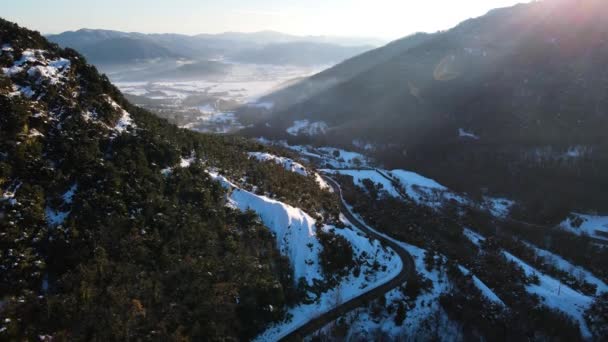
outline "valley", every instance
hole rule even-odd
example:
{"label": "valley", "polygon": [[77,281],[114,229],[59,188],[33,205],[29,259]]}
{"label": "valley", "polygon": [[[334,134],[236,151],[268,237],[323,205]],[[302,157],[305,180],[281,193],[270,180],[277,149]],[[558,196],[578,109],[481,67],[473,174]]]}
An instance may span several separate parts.
{"label": "valley", "polygon": [[[496,9],[440,32],[411,34],[385,45],[377,39],[335,36],[300,36],[269,31],[198,34],[150,33],[89,29],[44,35],[0,18],[0,341],[444,341],[603,341],[608,335],[608,212],[606,201],[608,161],[608,98],[602,91],[608,83],[608,24],[600,19],[608,12],[600,0],[544,0]],[[266,12],[254,15],[284,17],[291,11]]]}
{"label": "valley", "polygon": [[[323,66],[308,67],[241,64],[231,63],[224,74],[213,76],[201,76],[197,79],[157,79],[153,76],[144,81],[130,81],[138,78],[128,73],[133,68],[108,71],[108,76],[127,97],[135,104],[152,111],[160,116],[181,127],[201,132],[220,133],[233,133],[245,127],[234,113],[238,110],[246,111],[254,115],[263,115],[273,108],[273,102],[258,102],[261,97],[278,90],[301,78],[309,76],[323,69]],[[157,72],[157,66],[146,64],[145,70],[153,69]]]}

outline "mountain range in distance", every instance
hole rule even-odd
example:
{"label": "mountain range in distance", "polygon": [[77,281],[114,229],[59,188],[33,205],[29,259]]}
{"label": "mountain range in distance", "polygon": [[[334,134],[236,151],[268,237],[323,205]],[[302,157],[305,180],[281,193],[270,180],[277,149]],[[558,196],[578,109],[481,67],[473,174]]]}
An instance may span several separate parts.
{"label": "mountain range in distance", "polygon": [[[605,66],[608,61],[608,24],[602,17],[608,14],[608,9],[602,1],[592,0],[579,1],[561,0],[536,2],[490,11],[487,15],[465,21],[451,30],[430,34],[416,34],[355,57],[260,100],[274,104],[273,110],[261,114],[245,108],[240,116],[245,124],[255,126],[242,132],[251,136],[284,139],[293,144],[337,145],[347,149],[355,148],[375,156],[387,167],[412,168],[462,191],[473,192],[488,191],[524,199],[535,214],[570,208],[593,208],[600,211],[608,210],[602,194],[608,185],[605,176],[608,166],[605,130],[608,126],[607,101],[604,91],[608,77]],[[560,194],[548,199],[546,193]]]}
{"label": "mountain range in distance", "polygon": [[383,44],[382,40],[371,38],[360,38],[313,36],[297,36],[271,31],[248,33],[229,32],[218,34],[210,34],[188,35],[167,33],[163,34],[146,34],[134,32],[124,32],[108,30],[82,29],[46,36],[49,40],[63,47],[70,47],[82,53],[95,65],[131,64],[137,62],[152,60],[165,60],[180,59],[195,60],[224,59],[239,63],[259,63],[285,65],[323,65],[334,64]]}

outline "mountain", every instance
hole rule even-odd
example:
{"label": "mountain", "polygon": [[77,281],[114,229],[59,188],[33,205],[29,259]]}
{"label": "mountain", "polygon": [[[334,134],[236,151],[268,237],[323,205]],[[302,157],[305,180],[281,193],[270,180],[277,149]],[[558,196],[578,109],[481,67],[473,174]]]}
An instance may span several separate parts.
{"label": "mountain", "polygon": [[[379,49],[374,49],[358,55],[308,78],[294,81],[277,91],[263,97],[260,102],[273,103],[273,107],[275,111],[279,111],[287,109],[291,106],[303,101],[336,85],[348,81],[353,77],[389,60],[399,54],[427,40],[431,35],[423,33],[418,33],[393,42]],[[239,116],[242,121],[246,123],[254,123],[264,119],[268,113],[257,111],[252,111],[251,108],[242,108],[239,112]]]}
{"label": "mountain", "polygon": [[[286,308],[323,289],[323,279],[314,279],[316,285],[294,277],[294,268],[299,261],[284,255],[286,239],[276,238],[256,212],[238,209],[228,197],[232,190],[218,180],[233,179],[231,186],[260,190],[265,196],[242,190],[236,192],[259,204],[263,211],[269,205],[288,222],[294,213],[303,216],[303,209],[314,214],[302,231],[317,249],[306,249],[319,263],[305,262],[319,272],[328,265],[335,265],[332,255],[321,258],[315,252],[325,250],[345,251],[351,247],[331,232],[321,233],[327,240],[308,234],[315,224],[337,219],[337,205],[333,194],[321,189],[313,174],[304,175],[284,170],[283,166],[251,160],[247,152],[259,150],[261,145],[236,137],[203,135],[180,129],[129,103],[116,88],[77,52],[51,44],[41,35],[0,19],[0,270],[0,340],[114,340],[137,339],[250,340],[270,324],[286,318]],[[337,250],[332,241],[343,243]],[[287,225],[271,226],[283,230]]]}
{"label": "mountain", "polygon": [[292,65],[304,65],[302,66],[317,65],[336,64],[350,57],[364,52],[370,49],[370,46],[350,47],[345,47],[324,43],[302,42],[290,42],[265,45],[259,48],[248,49],[237,52],[230,58],[240,63],[261,64]]}
{"label": "mountain", "polygon": [[[608,74],[603,66],[608,60],[608,23],[602,19],[608,12],[601,0],[555,0],[529,3],[492,11],[479,18],[468,20],[450,30],[427,36],[403,51],[389,52],[390,45],[368,53],[368,56],[386,54],[389,58],[369,68],[354,69],[356,74],[345,79],[294,104],[290,97],[285,102],[290,106],[281,108],[245,134],[286,139],[293,143],[331,144],[351,148],[365,145],[377,159],[388,167],[408,167],[437,179],[455,189],[480,194],[489,192],[519,199],[528,204],[528,215],[533,217],[552,216],[566,208],[608,210],[602,194],[608,185],[605,175],[608,170],[608,146],[604,133],[608,125],[608,98],[602,90],[607,86]],[[331,74],[352,64],[352,60],[294,86],[306,88],[317,79],[331,80]],[[303,126],[323,127],[323,130],[310,130]]]}
{"label": "mountain", "polygon": [[264,45],[282,43],[298,42],[321,43],[348,46],[364,46],[368,45],[377,46],[383,45],[386,41],[374,38],[355,37],[321,36],[297,36],[274,31],[263,31],[247,33],[237,32],[228,32],[217,34],[202,34],[195,36],[199,38],[247,42],[252,42],[259,45]]}
{"label": "mountain", "polygon": [[[269,64],[294,64],[319,65],[340,61],[377,45],[380,41],[371,39],[319,37],[301,37],[270,31],[247,33],[230,32],[219,34],[203,34],[192,36],[177,34],[147,34],[106,30],[81,29],[77,31],[68,31],[60,34],[47,36],[47,38],[63,47],[70,47],[80,51],[94,63],[113,64],[124,64],[143,59],[154,59],[183,58],[199,60],[223,57],[239,61]],[[114,51],[122,53],[112,53]]]}
{"label": "mountain", "polygon": [[106,64],[129,63],[148,60],[159,59],[179,59],[184,57],[158,44],[145,40],[125,37],[123,38],[113,38],[104,40],[88,45],[82,47],[79,51],[93,63],[98,64]]}

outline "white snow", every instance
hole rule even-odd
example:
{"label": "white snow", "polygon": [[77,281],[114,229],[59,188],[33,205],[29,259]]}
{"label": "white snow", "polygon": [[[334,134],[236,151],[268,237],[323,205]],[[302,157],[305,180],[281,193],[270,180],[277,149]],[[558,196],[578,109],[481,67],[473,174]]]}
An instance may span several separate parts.
{"label": "white snow", "polygon": [[480,138],[476,135],[470,132],[468,132],[464,129],[463,128],[459,128],[458,135],[462,138],[467,138],[475,140],[479,140]]}
{"label": "white snow", "polygon": [[[608,216],[587,215],[575,213],[572,214],[573,217],[570,217],[560,224],[560,227],[575,234],[580,235],[587,235],[594,238],[603,240],[608,241]],[[580,227],[576,227],[573,223],[573,218],[577,218],[583,221]]]}
{"label": "white snow", "polygon": [[391,175],[409,187],[413,186],[417,186],[429,188],[443,191],[447,190],[447,188],[433,180],[420,175],[413,172],[402,170],[394,170],[389,172]]}
{"label": "white snow", "polygon": [[[527,276],[537,275],[539,279],[539,285],[527,285],[526,289],[529,293],[538,295],[546,306],[559,310],[573,317],[580,325],[583,336],[590,337],[590,333],[588,328],[584,319],[584,313],[593,301],[593,298],[584,295],[576,291],[564,284],[562,282],[544,274],[510,253],[503,250],[503,255],[509,260],[514,262],[523,268],[524,272]],[[477,245],[486,238],[470,230],[465,229],[465,234],[471,241]],[[563,266],[570,265],[567,261]],[[555,255],[550,253],[546,255]]]}
{"label": "white snow", "polygon": [[[406,310],[406,318],[402,326],[396,326],[393,317],[389,317],[380,321],[370,316],[366,309],[359,309],[351,314],[351,326],[347,340],[365,340],[369,333],[376,329],[386,332],[395,340],[402,338],[406,339],[413,336],[431,338],[434,332],[425,330],[425,324],[432,320],[435,313],[439,314],[440,331],[446,332],[445,336],[450,336],[449,330],[453,327],[440,306],[439,297],[450,290],[450,284],[444,269],[427,271],[424,261],[425,250],[395,239],[370,227],[359,215],[353,212],[351,207],[346,205],[348,211],[369,229],[386,238],[398,244],[410,254],[414,260],[416,271],[432,282],[433,286],[429,292],[421,294],[417,299],[414,307]],[[394,289],[386,294],[387,303],[397,302],[406,300],[400,289]],[[343,201],[342,194],[339,195]]]}
{"label": "white snow", "polygon": [[[12,77],[26,70],[26,72],[29,78],[34,80],[36,84],[40,84],[42,80],[46,80],[51,84],[57,84],[62,82],[65,78],[67,72],[70,68],[70,61],[66,59],[62,58],[52,60],[48,60],[44,54],[48,53],[44,50],[33,50],[29,49],[23,51],[22,56],[19,60],[13,62],[13,66],[7,68],[3,68],[3,73],[7,76]],[[27,66],[34,63],[38,65]]]}
{"label": "white snow", "polygon": [[44,137],[44,135],[36,129],[31,129],[28,134],[28,137]]}
{"label": "white snow", "polygon": [[289,257],[293,267],[296,280],[303,276],[309,284],[313,284],[314,279],[323,279],[319,264],[318,255],[322,248],[316,237],[315,219],[301,210],[264,196],[257,195],[239,188],[222,176],[214,172],[208,172],[212,178],[220,181],[225,188],[232,189],[229,200],[231,205],[243,211],[251,209],[259,215],[263,222],[275,235],[278,246],[282,254]]}
{"label": "white snow", "polygon": [[69,211],[56,211],[50,208],[51,207],[46,207],[45,210],[45,216],[47,220],[47,224],[51,227],[55,227],[60,225],[63,224],[70,213]]}
{"label": "white snow", "polygon": [[130,114],[125,110],[110,97],[106,96],[107,101],[114,109],[118,111],[121,115],[114,128],[117,133],[124,133],[129,127],[136,128],[136,126],[132,119]]}
{"label": "white snow", "polygon": [[474,244],[478,247],[480,247],[482,242],[485,241],[485,237],[467,228],[464,228],[463,231],[464,236],[467,238]]}
{"label": "white snow", "polygon": [[399,169],[390,171],[382,170],[379,171],[397,181],[403,191],[418,204],[423,204],[427,206],[437,208],[442,206],[443,202],[452,200],[462,204],[470,204],[469,200],[451,191],[446,187],[433,180],[413,172]]}
{"label": "white snow", "polygon": [[396,190],[390,180],[383,177],[375,170],[340,170],[324,169],[319,171],[332,175],[339,174],[348,176],[352,176],[354,184],[364,189],[363,181],[367,179],[371,180],[374,184],[380,184],[385,194],[395,197],[400,197],[399,193]]}
{"label": "white snow", "polygon": [[[415,305],[406,309],[406,317],[401,326],[397,326],[394,321],[395,311],[391,314],[383,312],[380,317],[373,317],[367,308],[362,308],[354,311],[347,315],[346,319],[350,326],[346,340],[370,340],[378,336],[373,334],[377,329],[388,335],[389,340],[404,340],[415,336],[422,340],[431,339],[437,329],[439,334],[447,337],[442,341],[452,341],[447,336],[453,336],[450,332],[453,327],[440,305],[439,300],[440,296],[450,290],[450,284],[444,268],[427,271],[424,262],[425,250],[402,242],[398,242],[402,248],[406,249],[414,259],[416,271],[432,282],[432,288],[427,292],[423,293],[416,298]],[[408,298],[398,288],[388,292],[385,296],[387,305],[406,302]],[[434,321],[437,317],[438,321]]]}
{"label": "white snow", "polygon": [[317,183],[322,190],[326,190],[330,192],[333,192],[333,188],[317,173],[315,173],[315,179]]}
{"label": "white snow", "polygon": [[368,179],[372,181],[376,184],[381,184],[388,195],[398,198],[407,199],[400,194],[406,194],[417,203],[426,205],[432,207],[439,207],[443,201],[451,200],[455,200],[460,203],[469,203],[466,199],[450,191],[445,187],[432,180],[412,172],[401,170],[395,170],[391,171],[375,169],[371,170],[342,170],[325,169],[320,171],[330,174],[339,174],[353,176],[355,184],[363,188],[363,180]]}
{"label": "white snow", "polygon": [[464,266],[458,265],[459,269],[465,276],[472,275],[472,278],[475,285],[480,291],[484,297],[493,302],[501,306],[506,307],[503,301],[484,283],[477,277],[474,275],[466,268]]}
{"label": "white snow", "polygon": [[322,121],[315,122],[311,122],[308,120],[295,120],[292,126],[287,129],[287,133],[293,136],[304,135],[310,136],[321,135],[326,133],[328,129],[328,124]]}
{"label": "white snow", "polygon": [[14,88],[15,89],[17,93],[14,95],[19,95],[19,93],[26,97],[27,99],[31,98],[35,95],[35,91],[29,86],[19,86],[15,85]]}
{"label": "white snow", "polygon": [[236,130],[241,129],[245,127],[238,120],[234,112],[226,112],[220,111],[208,105],[199,108],[199,109],[203,115],[196,118],[197,120],[181,126],[179,127],[205,133],[218,133],[223,134],[233,132]]}
{"label": "white snow", "polygon": [[[399,258],[394,251],[384,248],[377,240],[373,242],[343,217],[340,218],[348,227],[340,229],[326,225],[322,229],[326,231],[331,230],[347,239],[350,243],[358,259],[365,257],[365,262],[361,265],[361,272],[358,278],[352,274],[344,278],[338,287],[322,294],[315,303],[299,305],[289,310],[293,319],[275,325],[256,338],[257,341],[275,341],[307,322],[311,318],[328,311],[343,301],[347,301],[388,281],[400,272],[403,266]],[[294,269],[295,278],[304,277],[309,284],[313,284],[314,279],[323,280],[322,271],[319,264],[318,256],[322,248],[316,237],[316,221],[302,210],[264,196],[257,195],[239,188],[222,176],[214,172],[208,171],[211,177],[221,182],[227,189],[231,190],[229,201],[230,205],[241,210],[253,210],[259,215],[263,223],[274,233],[279,249],[283,255],[288,256]],[[387,267],[378,271],[372,271],[374,260]]]}
{"label": "white snow", "polygon": [[19,182],[13,182],[13,184],[6,189],[6,190],[2,192],[2,197],[0,197],[0,201],[6,201],[11,205],[15,205],[18,203],[16,199],[15,198],[17,192],[23,183]]}
{"label": "white snow", "polygon": [[484,205],[489,212],[496,217],[507,218],[511,209],[515,203],[515,201],[503,198],[484,197]]}
{"label": "white snow", "polygon": [[[337,148],[329,147],[320,147],[315,150],[329,159],[328,163],[337,168],[354,167],[362,167],[368,165],[368,158],[362,154]],[[338,157],[335,157],[337,153]]]}
{"label": "white snow", "polygon": [[1,48],[1,51],[4,52],[12,52],[15,50],[8,44],[3,44]]}
{"label": "white snow", "polygon": [[573,264],[558,255],[546,250],[541,249],[527,242],[526,245],[533,249],[537,255],[542,258],[544,262],[552,265],[557,268],[589,283],[597,286],[596,294],[598,295],[608,292],[608,285],[603,281],[584,268]]}
{"label": "white snow", "polygon": [[290,145],[285,141],[272,142],[262,137],[257,140],[266,144],[274,144],[297,152],[304,157],[317,159],[324,165],[334,168],[352,168],[369,167],[369,158],[359,153],[348,151],[342,149],[330,147],[318,147],[295,145]]}
{"label": "white snow", "polygon": [[65,72],[70,68],[70,61],[61,57],[60,59],[49,61],[47,65],[37,65],[32,67],[28,69],[27,73],[30,77],[37,78],[39,84],[43,79],[48,80],[50,84],[56,84],[60,83],[65,76]]}
{"label": "white snow", "polygon": [[62,196],[62,198],[66,204],[70,204],[73,202],[73,198],[78,188],[78,186],[75,182]]}
{"label": "white snow", "polygon": [[301,164],[289,158],[277,156],[269,153],[261,152],[249,152],[248,156],[264,162],[269,161],[283,166],[286,170],[297,173],[303,176],[308,176],[308,172],[305,167]]}
{"label": "white snow", "polygon": [[186,168],[190,166],[196,159],[195,157],[190,157],[188,158],[181,158],[180,161],[179,166],[182,168]]}
{"label": "white snow", "polygon": [[549,276],[542,273],[508,252],[503,251],[503,256],[521,266],[527,276],[537,275],[539,279],[539,285],[527,285],[526,288],[529,293],[538,295],[541,299],[543,304],[549,307],[563,312],[571,316],[579,323],[583,337],[590,338],[591,334],[584,318],[584,313],[593,302],[593,298],[583,295],[557,280]]}

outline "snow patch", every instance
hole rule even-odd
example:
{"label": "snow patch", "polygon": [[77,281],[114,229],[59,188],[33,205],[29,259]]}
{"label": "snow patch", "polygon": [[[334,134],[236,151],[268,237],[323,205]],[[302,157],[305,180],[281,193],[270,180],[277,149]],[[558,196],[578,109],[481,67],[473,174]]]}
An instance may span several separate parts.
{"label": "snow patch", "polygon": [[333,193],[334,192],[332,187],[317,173],[315,173],[315,179],[317,183],[322,190],[325,190]]}
{"label": "snow patch", "polygon": [[458,134],[460,138],[467,138],[475,140],[479,140],[480,138],[476,135],[470,132],[468,132],[464,129],[463,128],[459,128]]}
{"label": "snow patch", "polygon": [[270,161],[283,166],[286,170],[297,173],[303,176],[308,176],[308,172],[305,167],[301,164],[289,158],[277,156],[269,153],[259,152],[249,152],[248,154],[249,158],[253,158],[258,160],[264,162]]}
{"label": "snow patch", "polygon": [[608,216],[585,215],[583,214],[573,213],[570,217],[561,223],[560,226],[563,229],[578,235],[586,235],[600,240],[608,241]]}
{"label": "snow patch", "polygon": [[481,247],[481,242],[485,241],[485,237],[467,228],[463,228],[463,235],[478,247]]}
{"label": "snow patch", "polygon": [[49,207],[45,207],[45,216],[49,227],[56,227],[63,224],[70,213],[70,211],[58,211],[54,210]]}
{"label": "snow patch", "polygon": [[18,190],[21,187],[22,183],[20,182],[13,182],[13,184],[7,188],[8,189],[2,192],[2,197],[0,197],[0,201],[7,201],[10,205],[14,206],[18,203],[15,197]]}
{"label": "snow patch", "polygon": [[38,84],[45,80],[54,85],[63,82],[70,68],[71,64],[68,59],[62,58],[52,60],[48,60],[44,54],[48,53],[44,50],[33,50],[29,49],[23,51],[20,59],[14,62],[11,67],[2,69],[3,73],[8,77],[12,77],[26,70],[27,76]]}
{"label": "snow patch", "polygon": [[489,210],[492,215],[496,217],[503,218],[507,218],[509,214],[511,209],[515,204],[517,202],[504,198],[500,198],[484,197],[484,204],[487,210]]}
{"label": "snow patch", "polygon": [[316,236],[316,221],[302,210],[264,196],[257,195],[239,188],[222,176],[214,172],[208,172],[212,178],[220,181],[225,188],[231,189],[229,201],[232,206],[242,211],[253,210],[259,215],[263,222],[275,235],[278,246],[282,254],[288,256],[294,269],[295,280],[304,277],[308,284],[312,285],[315,279],[322,280],[323,278],[319,262],[318,255],[322,248]]}
{"label": "snow patch", "polygon": [[[358,259],[364,258],[365,262],[360,265],[361,269],[360,275],[356,277],[352,274],[342,279],[338,286],[322,294],[314,304],[303,304],[290,309],[291,320],[277,324],[266,331],[256,338],[257,341],[276,341],[306,323],[311,318],[328,311],[338,305],[387,282],[399,273],[403,266],[400,259],[393,250],[386,249],[376,240],[372,241],[349,222],[345,217],[341,216],[341,220],[348,227],[339,229],[326,225],[321,228],[325,231],[333,230],[337,234],[342,236],[349,241]],[[281,253],[288,256],[293,266],[296,279],[303,277],[311,285],[315,279],[323,280],[323,276],[319,263],[318,256],[322,248],[316,237],[316,221],[300,209],[288,205],[281,202],[240,189],[224,177],[215,172],[209,171],[209,175],[220,182],[223,186],[231,191],[229,198],[230,205],[240,210],[253,210],[259,215],[263,223],[274,233]],[[375,261],[387,267],[380,270],[373,270],[373,265]]]}
{"label": "snow patch", "polygon": [[526,276],[530,277],[536,275],[539,280],[539,285],[533,284],[525,286],[529,293],[538,295],[542,299],[542,303],[549,307],[563,312],[571,316],[579,323],[584,338],[591,338],[591,334],[583,315],[593,302],[593,298],[584,295],[576,291],[559,281],[549,276],[542,273],[508,252],[503,251],[503,255],[509,260],[519,265],[523,269]]}
{"label": "snow patch", "polygon": [[321,121],[315,122],[311,122],[308,120],[295,120],[292,126],[287,129],[287,133],[293,136],[303,135],[312,136],[325,134],[327,131],[329,126],[325,122]]}
{"label": "snow patch", "polygon": [[395,197],[400,197],[399,193],[394,187],[391,181],[382,176],[374,170],[342,170],[322,169],[321,172],[333,175],[338,174],[353,177],[353,183],[361,188],[365,189],[363,181],[367,179],[371,181],[375,184],[381,186],[381,192],[387,195]]}
{"label": "snow patch", "polygon": [[596,293],[598,295],[608,292],[608,285],[590,272],[582,267],[574,265],[560,256],[549,251],[541,249],[529,243],[526,243],[527,246],[533,249],[538,257],[542,258],[544,262],[552,265],[558,269],[567,272],[576,277],[583,280],[588,283],[593,284],[597,286]]}
{"label": "snow patch", "polygon": [[460,271],[466,276],[471,275],[475,285],[480,291],[484,297],[493,302],[503,307],[506,306],[502,300],[484,283],[478,278],[474,275],[466,268],[464,266],[458,265]]}
{"label": "snow patch", "polygon": [[110,97],[106,96],[107,102],[116,110],[121,114],[121,116],[114,127],[114,131],[120,134],[126,132],[129,127],[133,128],[137,127],[132,119],[130,114],[125,110]]}
{"label": "snow patch", "polygon": [[62,196],[63,201],[67,204],[72,204],[74,195],[78,188],[78,186],[76,183],[72,185]]}

